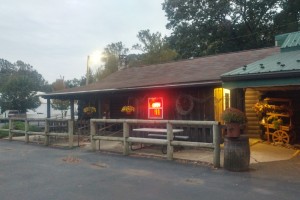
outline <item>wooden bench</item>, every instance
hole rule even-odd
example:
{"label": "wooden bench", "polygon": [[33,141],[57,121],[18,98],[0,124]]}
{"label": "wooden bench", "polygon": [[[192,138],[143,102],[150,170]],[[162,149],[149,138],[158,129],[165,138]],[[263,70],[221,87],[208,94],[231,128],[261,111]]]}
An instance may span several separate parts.
{"label": "wooden bench", "polygon": [[[189,136],[174,135],[174,140],[185,141],[187,141],[189,138]],[[148,137],[155,138],[162,138],[166,139],[167,137],[167,135],[161,134],[148,134]],[[166,146],[162,146],[162,149],[161,150],[163,154],[166,154],[167,152],[167,148]],[[177,150],[182,149],[182,147],[178,148],[180,149],[175,149]]]}
{"label": "wooden bench", "polygon": [[[141,132],[146,134],[149,138],[160,139],[167,139],[167,129],[161,128],[137,128],[132,130],[132,131],[137,132]],[[190,138],[187,136],[174,135],[173,139],[176,140],[187,140]],[[184,131],[183,129],[172,129],[173,133],[180,133]],[[163,146],[162,148],[162,152],[165,154],[167,150],[166,146]],[[132,148],[132,144],[131,146],[131,150],[136,150]],[[142,145],[141,143],[141,147],[142,149]]]}

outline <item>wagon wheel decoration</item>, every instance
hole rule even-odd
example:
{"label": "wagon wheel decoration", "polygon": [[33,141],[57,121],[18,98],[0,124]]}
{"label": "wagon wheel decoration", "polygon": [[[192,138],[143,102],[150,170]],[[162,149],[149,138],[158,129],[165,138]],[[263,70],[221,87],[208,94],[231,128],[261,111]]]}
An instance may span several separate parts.
{"label": "wagon wheel decoration", "polygon": [[272,138],[273,142],[282,142],[280,143],[288,144],[289,142],[289,136],[285,131],[281,130],[279,130],[275,131],[272,135]]}
{"label": "wagon wheel decoration", "polygon": [[185,115],[191,112],[194,106],[193,97],[190,95],[179,95],[177,99],[176,100],[176,109],[179,114],[184,115]]}

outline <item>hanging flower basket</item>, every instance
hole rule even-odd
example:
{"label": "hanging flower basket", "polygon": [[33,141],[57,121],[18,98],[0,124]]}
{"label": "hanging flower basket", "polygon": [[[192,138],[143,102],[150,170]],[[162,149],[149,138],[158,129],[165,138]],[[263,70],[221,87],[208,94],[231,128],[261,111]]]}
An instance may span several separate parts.
{"label": "hanging flower basket", "polygon": [[128,105],[129,106],[123,106],[121,110],[121,112],[125,112],[127,114],[132,114],[135,110],[136,109],[132,106]]}
{"label": "hanging flower basket", "polygon": [[86,115],[90,116],[94,113],[96,112],[96,108],[91,106],[87,106],[89,107],[85,107],[83,110],[83,111]]}

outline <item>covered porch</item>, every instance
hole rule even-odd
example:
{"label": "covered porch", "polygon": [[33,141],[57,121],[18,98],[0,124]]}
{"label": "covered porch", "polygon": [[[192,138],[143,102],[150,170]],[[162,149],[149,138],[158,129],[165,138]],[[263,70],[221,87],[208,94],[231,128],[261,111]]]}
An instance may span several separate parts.
{"label": "covered porch", "polygon": [[280,48],[280,52],[271,56],[259,60],[226,73],[221,76],[223,82],[223,86],[232,89],[239,88],[245,90],[245,110],[248,120],[248,134],[259,136],[264,140],[275,143],[278,142],[289,144],[300,143],[300,105],[299,101],[300,95],[300,31],[276,36],[276,43]]}

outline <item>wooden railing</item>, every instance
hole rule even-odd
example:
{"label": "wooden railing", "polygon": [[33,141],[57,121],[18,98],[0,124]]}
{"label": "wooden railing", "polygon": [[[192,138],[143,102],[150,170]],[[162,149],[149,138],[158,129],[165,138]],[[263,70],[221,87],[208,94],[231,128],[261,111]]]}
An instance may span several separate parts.
{"label": "wooden railing", "polygon": [[[13,138],[14,134],[24,134],[25,136],[25,142],[28,143],[29,141],[29,136],[32,135],[37,135],[44,136],[44,144],[49,146],[50,136],[54,136],[67,137],[69,142],[68,141],[69,148],[73,147],[74,124],[74,121],[65,119],[40,119],[18,118],[10,118],[9,121],[9,129],[2,129],[0,130],[5,130],[9,132],[9,140],[11,141]],[[43,131],[31,131],[29,128],[29,123],[32,123],[30,122],[43,123]],[[14,122],[18,122],[16,121],[20,121],[25,123],[25,127],[24,130],[16,130],[14,127]]]}
{"label": "wooden railing", "polygon": [[[166,156],[168,160],[173,160],[174,146],[191,147],[201,147],[213,149],[213,164],[216,168],[220,167],[220,156],[221,126],[217,121],[195,121],[173,120],[150,120],[128,119],[90,119],[90,133],[91,147],[94,152],[96,149],[96,142],[98,139],[100,145],[100,140],[109,141],[121,141],[123,144],[123,155],[129,155],[130,151],[130,146],[132,143],[151,144],[163,145],[167,146],[167,152]],[[74,125],[74,121],[65,119],[40,119],[18,118],[11,118],[9,121],[9,129],[0,129],[9,131],[9,140],[12,140],[15,133],[26,135],[25,136],[25,142],[28,143],[30,135],[40,135],[44,136],[44,144],[49,145],[50,136],[62,136],[68,138],[69,147],[73,147]],[[174,140],[173,128],[186,127],[186,126],[195,127],[204,127],[205,129],[210,128],[213,135],[212,142],[200,142],[192,140],[188,141],[182,141]],[[160,139],[135,136],[132,135],[132,128],[145,126],[144,125],[155,127],[165,127],[167,131],[166,134],[166,139]],[[34,122],[43,124],[43,130],[39,131],[31,131],[29,128],[29,124]],[[13,125],[15,121],[22,121],[26,124],[24,130],[16,130]]]}
{"label": "wooden railing", "polygon": [[[213,159],[213,164],[216,168],[220,167],[220,148],[221,134],[219,122],[213,121],[195,121],[173,120],[150,120],[128,119],[90,119],[91,135],[91,147],[94,152],[96,149],[96,141],[98,140],[115,141],[119,141],[123,142],[123,155],[129,155],[130,151],[130,147],[131,143],[152,144],[163,145],[167,145],[167,159],[172,160],[173,158],[174,146],[199,147],[210,148],[214,150]],[[212,143],[203,142],[183,141],[178,141],[174,140],[173,127],[176,126],[186,126],[184,125],[206,126],[210,126],[212,130],[213,134],[213,139]],[[130,133],[133,125],[138,125],[140,124],[146,124],[157,125],[166,127],[167,131],[166,139],[159,139],[140,137],[130,137]],[[123,133],[122,136],[97,135],[98,129],[99,124],[106,124],[113,123],[117,123],[122,124]]]}

